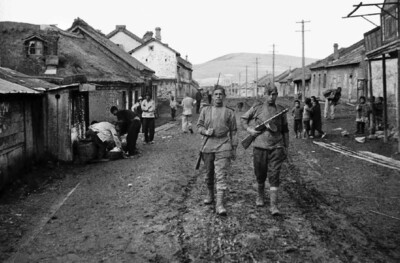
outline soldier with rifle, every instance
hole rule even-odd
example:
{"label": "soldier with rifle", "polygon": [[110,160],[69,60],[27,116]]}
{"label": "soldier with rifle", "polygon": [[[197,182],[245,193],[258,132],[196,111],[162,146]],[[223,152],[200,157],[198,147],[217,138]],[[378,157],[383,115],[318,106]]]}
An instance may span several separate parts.
{"label": "soldier with rifle", "polygon": [[[204,141],[201,149],[200,156],[204,160],[206,172],[205,181],[207,185],[208,193],[207,197],[203,202],[208,205],[214,202],[214,183],[216,187],[217,196],[216,201],[216,213],[219,215],[226,215],[226,210],[224,206],[224,195],[227,189],[226,177],[230,166],[230,161],[236,157],[236,149],[238,144],[236,119],[234,111],[223,104],[224,100],[226,96],[224,88],[220,86],[216,86],[213,92],[213,105],[202,108],[198,121],[197,126],[199,133],[204,136]],[[196,167],[197,170],[201,160],[199,160]]]}
{"label": "soldier with rifle", "polygon": [[[258,186],[258,194],[256,201],[256,206],[264,206],[264,195],[266,177],[268,176],[270,188],[270,211],[273,216],[279,214],[278,205],[278,191],[280,183],[280,174],[281,166],[287,155],[287,151],[289,144],[289,133],[287,119],[286,115],[287,109],[275,103],[278,95],[277,87],[271,86],[267,88],[266,99],[264,103],[260,102],[254,104],[241,118],[242,127],[249,133],[253,142],[253,158],[254,170]],[[247,137],[242,143],[245,148],[247,147]],[[254,121],[256,127],[249,126],[251,121]]]}

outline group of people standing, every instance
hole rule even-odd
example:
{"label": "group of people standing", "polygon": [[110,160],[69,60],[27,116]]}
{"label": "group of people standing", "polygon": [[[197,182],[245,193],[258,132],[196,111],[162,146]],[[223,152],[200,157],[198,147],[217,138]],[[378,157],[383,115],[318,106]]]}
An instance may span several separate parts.
{"label": "group of people standing", "polygon": [[305,104],[302,108],[299,100],[295,100],[294,104],[294,108],[292,110],[292,114],[294,121],[293,125],[296,138],[313,138],[316,136],[315,131],[317,131],[319,135],[323,138],[327,135],[322,129],[322,117],[321,110],[319,102],[315,96],[310,97],[312,98],[305,98]]}

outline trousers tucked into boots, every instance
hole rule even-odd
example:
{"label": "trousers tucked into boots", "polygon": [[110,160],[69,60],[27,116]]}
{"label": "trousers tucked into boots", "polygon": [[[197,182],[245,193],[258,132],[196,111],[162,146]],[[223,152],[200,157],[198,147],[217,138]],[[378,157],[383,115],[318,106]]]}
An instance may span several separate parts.
{"label": "trousers tucked into boots", "polygon": [[265,190],[265,184],[258,184],[258,195],[256,199],[256,206],[260,206],[258,207],[264,206],[264,199],[265,193],[264,188]]}
{"label": "trousers tucked into boots", "polygon": [[224,207],[224,191],[222,190],[218,190],[217,188],[217,192],[216,209],[216,213],[219,215],[226,215],[227,213],[225,208]]}
{"label": "trousers tucked into boots", "polygon": [[278,209],[278,188],[276,187],[271,187],[270,190],[270,211],[272,215],[276,215],[280,213],[280,211]]}
{"label": "trousers tucked into boots", "polygon": [[206,198],[204,200],[204,204],[207,204],[208,205],[213,203],[214,199],[214,186],[212,185],[207,185],[208,191]]}

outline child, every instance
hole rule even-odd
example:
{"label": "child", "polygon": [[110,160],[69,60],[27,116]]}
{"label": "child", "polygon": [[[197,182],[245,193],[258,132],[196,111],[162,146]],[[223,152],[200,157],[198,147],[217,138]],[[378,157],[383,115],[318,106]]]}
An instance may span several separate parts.
{"label": "child", "polygon": [[175,121],[175,117],[177,108],[177,103],[175,99],[174,100],[174,96],[171,96],[170,102],[171,116],[171,120],[174,121]]}
{"label": "child", "polygon": [[300,106],[300,102],[299,100],[295,100],[294,103],[295,106],[294,107],[292,110],[292,115],[294,118],[294,127],[295,137],[297,138],[301,138],[302,126],[302,120],[303,110]]}
{"label": "child", "polygon": [[310,128],[311,112],[311,107],[312,107],[310,98],[306,98],[305,100],[305,104],[303,112],[303,127],[304,129],[303,134],[303,138],[308,138],[309,136],[310,131],[311,127]]}
{"label": "child", "polygon": [[366,101],[364,96],[360,96],[359,101],[359,102],[356,107],[356,117],[357,129],[356,134],[364,134],[365,132],[365,124],[368,123],[368,115],[370,110],[368,104],[366,104]]}
{"label": "child", "polygon": [[322,131],[322,120],[320,104],[319,103],[315,96],[312,96],[311,99],[312,104],[311,111],[311,134],[310,138],[314,138],[315,134],[315,131],[319,131],[318,132],[322,139],[323,138],[327,135]]}
{"label": "child", "polygon": [[383,130],[383,97],[378,97],[378,101],[376,102],[374,106],[375,110],[375,122],[377,130]]}

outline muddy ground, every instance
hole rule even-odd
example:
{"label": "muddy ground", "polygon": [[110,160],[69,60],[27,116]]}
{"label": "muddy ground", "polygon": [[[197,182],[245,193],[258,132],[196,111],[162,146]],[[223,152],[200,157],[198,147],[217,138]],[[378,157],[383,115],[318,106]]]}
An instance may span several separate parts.
{"label": "muddy ground", "polygon": [[[87,165],[46,165],[31,172],[16,186],[2,194],[0,201],[0,261],[13,262],[400,262],[400,224],[398,220],[371,212],[375,211],[400,219],[400,176],[399,172],[338,154],[313,144],[311,140],[295,139],[291,131],[290,159],[282,168],[281,216],[273,217],[268,213],[268,207],[256,208],[254,204],[256,193],[255,182],[252,167],[252,151],[239,148],[237,160],[232,166],[229,182],[230,188],[227,198],[228,217],[215,216],[214,207],[202,205],[202,200],[205,194],[203,170],[195,171],[194,167],[200,145],[199,135],[180,133],[180,122],[168,124],[157,133],[154,146],[140,144],[143,154],[135,159],[127,159]],[[383,147],[376,141],[360,145],[355,143],[353,137],[343,138],[333,129],[340,127],[350,129],[354,123],[350,116],[353,109],[342,103],[338,108],[338,116],[336,120],[323,123],[328,135],[324,141],[336,141],[358,150],[367,148],[388,156],[394,155],[392,142]],[[280,99],[280,103],[291,106],[293,101]],[[230,100],[229,105],[235,107],[238,101]],[[240,131],[240,138],[246,134]]]}

